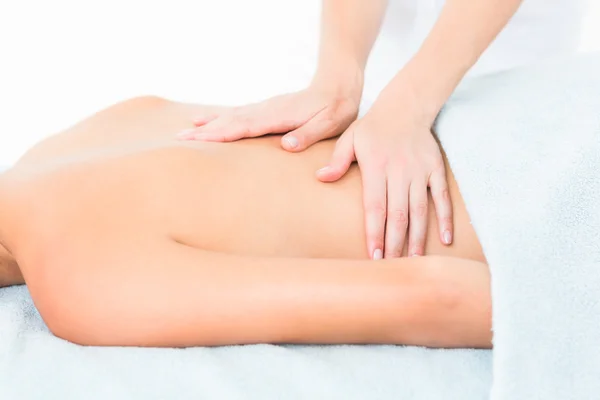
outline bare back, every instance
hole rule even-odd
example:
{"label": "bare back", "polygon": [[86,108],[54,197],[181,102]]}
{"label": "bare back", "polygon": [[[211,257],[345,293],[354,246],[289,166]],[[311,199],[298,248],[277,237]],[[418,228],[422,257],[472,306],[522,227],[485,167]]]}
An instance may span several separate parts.
{"label": "bare back", "polygon": [[[317,181],[314,171],[328,163],[335,141],[322,142],[301,153],[291,154],[280,149],[278,138],[269,137],[224,144],[176,141],[174,134],[190,125],[193,117],[199,113],[199,106],[174,103],[155,98],[139,98],[116,105],[41,143],[28,152],[10,173],[20,185],[27,188],[29,198],[45,199],[44,204],[59,218],[66,234],[74,232],[73,240],[93,242],[98,245],[113,243],[130,243],[132,238],[140,236],[167,236],[178,242],[209,250],[248,255],[333,258],[366,258],[360,175],[355,165],[341,182],[326,184]],[[426,254],[450,255],[482,261],[484,258],[453,177],[449,171],[449,184],[455,219],[455,238],[452,246],[444,246],[439,241],[434,211],[431,206]],[[24,218],[33,217],[35,213],[15,212]],[[14,203],[12,207],[27,207]]]}

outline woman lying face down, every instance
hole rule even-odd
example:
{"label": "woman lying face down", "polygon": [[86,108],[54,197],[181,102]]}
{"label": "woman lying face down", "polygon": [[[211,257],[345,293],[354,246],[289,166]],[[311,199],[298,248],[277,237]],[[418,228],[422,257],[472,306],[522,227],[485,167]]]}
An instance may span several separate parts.
{"label": "woman lying face down", "polygon": [[[434,211],[421,207],[420,212],[429,213],[431,238],[427,239],[424,257],[370,260],[366,250],[360,177],[356,168],[338,183],[324,184],[317,181],[313,173],[328,160],[335,142],[323,142],[297,155],[280,150],[277,138],[269,137],[224,144],[178,141],[173,134],[187,127],[202,108],[146,96],[120,103],[36,145],[10,170],[0,175],[0,285],[26,284],[42,317],[54,335],[82,345],[157,346],[177,347],[256,343],[384,343],[447,347],[491,347],[491,308],[488,268],[453,177],[448,171],[449,191],[454,207],[454,242],[448,247],[439,242]],[[397,224],[407,224],[405,209],[395,214]]]}

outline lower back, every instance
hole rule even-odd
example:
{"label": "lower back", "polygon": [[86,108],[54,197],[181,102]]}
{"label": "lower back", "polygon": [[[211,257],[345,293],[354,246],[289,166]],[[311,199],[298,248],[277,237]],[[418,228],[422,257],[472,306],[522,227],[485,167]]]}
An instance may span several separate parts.
{"label": "lower back", "polygon": [[[199,107],[172,103],[151,98],[128,101],[101,112],[61,134],[41,143],[20,162],[26,167],[34,165],[47,170],[42,179],[51,181],[60,175],[60,184],[43,184],[47,191],[57,189],[55,207],[63,206],[71,215],[78,209],[71,221],[82,236],[98,237],[100,229],[106,229],[115,240],[127,241],[127,236],[150,232],[168,235],[183,243],[211,250],[250,255],[357,258],[367,257],[363,224],[362,191],[359,170],[354,166],[344,179],[331,185],[317,182],[314,171],[328,163],[335,141],[322,142],[301,153],[293,154],[281,150],[278,137],[270,137],[224,144],[176,141],[172,135],[188,125]],[[449,173],[450,192],[455,210],[455,239],[452,247],[442,246],[438,238],[433,207],[430,201],[429,231],[425,254],[443,254],[479,259],[483,257],[455,183]],[[62,167],[55,168],[56,161],[67,160]],[[48,193],[40,193],[47,199]]]}
{"label": "lower back", "polygon": [[[290,154],[282,150],[276,137],[224,144],[187,143],[185,148],[174,146],[165,152],[163,162],[172,170],[164,171],[164,186],[172,188],[164,195],[163,206],[172,208],[177,203],[176,212],[172,214],[172,230],[177,236],[177,240],[202,248],[233,253],[278,256],[360,258],[367,256],[363,225],[361,187],[358,171],[355,166],[345,178],[335,184],[323,184],[316,179],[315,171],[326,164],[334,143],[324,142],[300,154]],[[154,160],[148,160],[148,165],[155,169],[165,168]],[[165,162],[172,157],[173,163]]]}
{"label": "lower back", "polygon": [[280,149],[273,137],[225,144],[167,140],[142,144],[127,151],[93,157],[59,166],[41,179],[55,182],[44,187],[46,192],[53,187],[61,188],[54,196],[62,197],[54,202],[65,206],[65,218],[79,225],[73,228],[97,237],[99,229],[120,232],[168,235],[181,243],[208,250],[247,255],[273,256],[357,258],[367,257],[363,225],[360,178],[355,167],[342,181],[332,184],[324,184],[317,181],[314,171],[327,162],[333,143],[324,142],[301,154],[291,155]]}
{"label": "lower back", "polygon": [[[291,154],[281,149],[278,136],[230,143],[172,142],[161,149],[147,155],[147,159],[138,161],[146,178],[140,176],[138,180],[145,179],[162,194],[159,208],[170,211],[169,229],[178,241],[198,247],[218,251],[248,255],[327,258],[368,258],[365,233],[360,172],[355,164],[339,182],[325,184],[316,179],[315,172],[329,161],[336,141],[321,142],[300,153]],[[455,233],[453,246],[443,245],[440,240],[433,201],[429,196],[428,225],[425,254],[455,256],[484,261],[483,255],[453,177],[448,173],[450,195],[453,201]],[[405,242],[404,256],[408,250]]]}

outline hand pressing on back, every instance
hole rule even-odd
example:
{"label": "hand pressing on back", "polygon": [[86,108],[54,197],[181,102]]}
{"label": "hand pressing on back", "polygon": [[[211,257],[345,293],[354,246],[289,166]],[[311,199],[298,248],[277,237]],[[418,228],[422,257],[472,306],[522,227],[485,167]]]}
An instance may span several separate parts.
{"label": "hand pressing on back", "polygon": [[430,189],[438,220],[438,237],[442,243],[448,245],[452,243],[453,229],[452,206],[449,196],[445,167],[440,148],[431,131],[434,116],[426,115],[407,86],[390,84],[382,93],[366,115],[352,124],[338,140],[330,163],[317,172],[317,177],[324,182],[337,181],[345,175],[353,161],[358,161],[362,178],[367,244],[370,257],[374,259],[400,257],[405,249],[408,256],[425,255],[429,203],[427,194]]}
{"label": "hand pressing on back", "polygon": [[361,169],[365,215],[365,225],[369,255],[373,259],[400,257],[408,241],[408,256],[423,255],[427,236],[428,189],[430,189],[438,217],[439,239],[443,244],[451,245],[453,232],[451,199],[449,198],[444,164],[440,149],[430,130],[435,114],[426,112],[408,78],[402,74],[386,87],[365,117],[356,120],[362,89],[362,77],[350,81],[354,84],[330,85],[333,80],[317,79],[307,88],[301,91],[274,97],[259,103],[224,110],[213,114],[199,115],[195,121],[196,127],[179,133],[179,139],[226,142],[272,134],[284,134],[281,139],[282,147],[289,151],[301,151],[319,141],[340,135],[329,165],[318,171],[316,176],[323,182],[337,181],[345,175],[353,161],[357,161]]}
{"label": "hand pressing on back", "polygon": [[226,142],[272,134],[284,134],[281,140],[282,147],[289,151],[301,151],[319,141],[340,135],[357,118],[362,89],[362,77],[357,77],[350,80],[350,84],[330,84],[331,80],[316,78],[306,89],[296,92],[277,96],[261,102],[240,107],[226,108],[219,112],[211,114],[198,115],[193,122],[196,127],[179,132],[178,137],[183,140],[196,140]]}

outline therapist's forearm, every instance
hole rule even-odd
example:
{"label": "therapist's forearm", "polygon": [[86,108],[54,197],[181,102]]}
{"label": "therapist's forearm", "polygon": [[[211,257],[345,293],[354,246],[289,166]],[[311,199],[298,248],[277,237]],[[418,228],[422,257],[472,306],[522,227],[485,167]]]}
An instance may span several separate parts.
{"label": "therapist's forearm", "polygon": [[318,65],[316,76],[329,80],[339,81],[340,84],[346,84],[347,80],[361,79],[370,52],[380,29],[387,4],[387,0],[322,0],[321,32]]}
{"label": "therapist's forearm", "polygon": [[424,111],[433,119],[464,76],[507,24],[518,9],[522,0],[448,0],[432,30],[420,49],[407,65],[403,72],[396,75],[399,80],[411,80],[411,86],[415,88],[415,94],[426,109]]}

